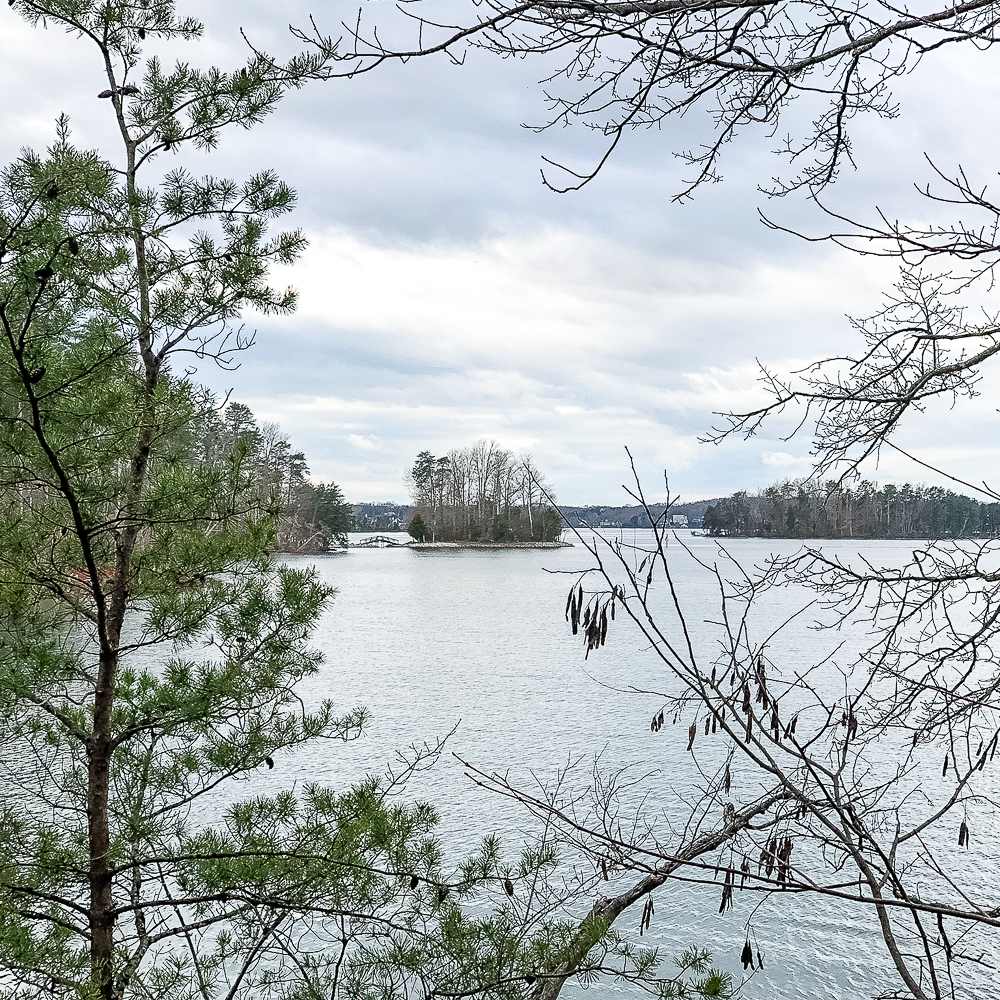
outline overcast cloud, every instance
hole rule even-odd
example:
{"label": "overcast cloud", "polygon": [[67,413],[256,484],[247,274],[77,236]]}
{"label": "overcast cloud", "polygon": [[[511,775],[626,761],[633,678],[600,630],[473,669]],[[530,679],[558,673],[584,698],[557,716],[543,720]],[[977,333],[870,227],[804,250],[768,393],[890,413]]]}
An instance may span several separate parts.
{"label": "overcast cloud", "polygon": [[[351,500],[405,500],[404,474],[419,449],[442,452],[484,437],[533,454],[564,502],[621,503],[629,447],[645,480],[662,492],[662,473],[685,499],[716,496],[808,472],[808,439],[781,440],[789,425],[774,425],[752,440],[712,447],[696,440],[714,423],[712,413],[758,401],[756,358],[781,371],[850,346],[854,335],[844,314],[870,315],[894,279],[892,266],[768,230],[758,222],[758,208],[794,227],[820,233],[824,220],[803,198],[767,203],[755,187],[781,170],[766,135],[743,135],[728,148],[723,182],[699,193],[693,204],[671,204],[685,171],[670,149],[698,142],[699,119],[681,124],[690,134],[680,138],[654,130],[630,136],[602,176],[582,192],[559,197],[540,185],[542,155],[586,167],[599,148],[594,136],[577,127],[538,134],[520,126],[546,116],[536,81],[545,67],[472,54],[463,67],[438,59],[392,67],[355,80],[316,84],[292,95],[260,129],[235,135],[211,158],[180,154],[191,169],[239,176],[272,166],[300,192],[294,220],[312,241],[301,263],[275,278],[301,290],[301,308],[289,319],[246,317],[258,341],[233,374],[206,367],[198,377],[251,406],[261,419],[276,420],[306,454],[315,477],[340,482]],[[910,186],[929,179],[924,150],[947,170],[961,163],[982,183],[991,181],[999,134],[984,127],[1000,96],[990,54],[941,52],[899,86],[900,119],[858,121],[854,134],[858,173],[844,176],[828,199],[839,210],[867,218],[877,203],[891,216],[921,218],[928,212]],[[4,5],[0,35],[0,86],[18,97],[0,110],[0,155],[8,162],[23,145],[45,146],[58,112],[69,112],[79,144],[113,149],[107,103],[95,98],[105,84],[88,45],[54,31],[30,29]],[[264,48],[291,53],[285,22],[305,23],[310,12],[331,32],[354,7],[291,1],[281,5],[204,0],[179,6],[206,20],[204,42],[163,48],[165,57],[236,67],[246,57],[239,26]],[[994,386],[990,381],[979,399],[959,410],[934,409],[903,431],[900,443],[955,474],[979,481],[996,465]],[[880,481],[933,479],[888,456],[870,475]],[[386,4],[370,4],[365,14],[392,13]]]}

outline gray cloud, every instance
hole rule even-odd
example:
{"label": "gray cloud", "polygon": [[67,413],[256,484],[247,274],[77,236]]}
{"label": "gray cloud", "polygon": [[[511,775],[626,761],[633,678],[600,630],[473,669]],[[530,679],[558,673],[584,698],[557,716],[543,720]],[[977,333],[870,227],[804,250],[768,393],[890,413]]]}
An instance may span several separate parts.
{"label": "gray cloud", "polygon": [[[532,451],[565,501],[618,501],[628,444],[651,481],[668,469],[673,487],[688,496],[715,495],[806,470],[807,440],[781,441],[789,425],[777,423],[757,439],[710,448],[695,443],[717,411],[758,401],[755,358],[786,368],[852,343],[844,313],[873,313],[892,278],[891,266],[766,230],[757,219],[759,205],[784,224],[818,233],[830,224],[801,197],[766,203],[756,188],[781,169],[769,152],[777,140],[751,132],[736,138],[722,167],[727,179],[681,207],[669,201],[686,171],[670,150],[698,142],[704,123],[694,115],[672,133],[644,132],[628,137],[602,177],[577,195],[555,196],[538,182],[542,155],[586,166],[600,150],[600,137],[577,127],[536,134],[520,126],[546,117],[539,89],[540,64],[471,54],[463,67],[438,59],[391,67],[358,79],[315,85],[293,94],[259,130],[233,135],[216,154],[164,158],[162,164],[237,176],[273,166],[301,195],[293,222],[307,229],[313,244],[300,265],[275,277],[301,288],[301,309],[289,319],[247,317],[259,329],[258,344],[234,374],[205,368],[200,377],[279,422],[308,456],[315,474],[342,482],[353,499],[403,498],[402,474],[421,447],[439,451],[484,437]],[[868,218],[875,203],[895,215],[932,213],[905,182],[931,176],[920,154],[926,148],[946,169],[961,161],[973,168],[997,158],[999,138],[979,124],[996,104],[998,83],[985,54],[940,54],[932,69],[900,82],[901,118],[855,122],[857,174],[846,172],[828,199],[837,210]],[[24,145],[44,146],[58,111],[70,112],[81,145],[111,142],[99,68],[80,40],[29,29],[6,9],[0,39],[0,86],[20,97],[0,111],[0,149],[7,161]],[[246,55],[237,27],[263,46],[286,54],[294,50],[284,23],[307,23],[308,4],[239,4],[212,0],[196,5],[208,27],[205,42],[169,50],[179,57],[237,65]],[[960,471],[992,463],[992,409],[979,404],[959,411],[937,411],[915,424],[911,441]],[[873,475],[921,478],[888,457]]]}

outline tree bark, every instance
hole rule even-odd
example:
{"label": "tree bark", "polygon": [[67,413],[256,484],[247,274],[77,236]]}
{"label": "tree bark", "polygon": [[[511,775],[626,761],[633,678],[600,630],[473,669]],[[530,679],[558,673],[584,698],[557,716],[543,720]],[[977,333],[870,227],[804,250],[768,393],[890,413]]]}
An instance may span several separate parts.
{"label": "tree bark", "polygon": [[[715,850],[736,834],[747,827],[752,820],[789,796],[788,792],[780,791],[772,793],[731,815],[728,822],[716,830],[697,838],[681,849],[661,866],[618,895],[610,897],[599,897],[590,910],[585,920],[600,918],[612,923],[629,907],[648,894],[666,883],[677,869],[706,853]],[[565,984],[581,968],[592,946],[588,934],[581,928],[557,963],[539,975],[539,981],[531,996],[531,1000],[558,1000]]]}
{"label": "tree bark", "polygon": [[88,791],[88,830],[90,861],[89,881],[90,885],[89,923],[91,942],[91,968],[92,984],[99,1000],[113,1000],[114,977],[113,958],[113,932],[115,916],[109,860],[110,843],[109,822],[109,798],[111,749],[111,714],[113,705],[117,650],[101,652],[98,680],[94,698],[94,724],[87,751],[89,760]]}

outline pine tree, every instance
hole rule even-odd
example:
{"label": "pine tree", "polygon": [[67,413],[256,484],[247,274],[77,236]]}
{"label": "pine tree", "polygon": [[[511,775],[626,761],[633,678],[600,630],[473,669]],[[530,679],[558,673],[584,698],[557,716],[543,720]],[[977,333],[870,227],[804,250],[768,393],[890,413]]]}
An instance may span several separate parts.
{"label": "pine tree", "polygon": [[353,508],[345,499],[340,487],[333,483],[320,482],[313,487],[316,509],[316,520],[329,531],[334,540],[341,544],[346,543],[346,533],[354,527]]}
{"label": "pine tree", "polygon": [[[294,192],[266,170],[240,182],[173,169],[146,187],[142,171],[190,146],[210,150],[227,126],[251,127],[272,111],[284,92],[317,72],[322,57],[302,56],[282,65],[257,53],[235,73],[143,59],[144,42],[197,39],[202,27],[167,0],[13,0],[13,10],[39,26],[66,29],[91,46],[107,75],[106,99],[121,142],[114,158],[75,148],[65,118],[45,156],[28,152],[0,174],[0,588],[0,998],[51,996],[76,1000],[397,997],[428,992],[518,998],[573,946],[572,972],[593,976],[610,955],[618,969],[649,982],[654,962],[634,960],[602,924],[582,954],[576,921],[555,919],[566,897],[545,882],[558,860],[550,845],[522,853],[520,865],[505,864],[494,839],[452,869],[445,866],[430,805],[402,805],[394,795],[405,776],[440,751],[440,744],[414,750],[397,777],[373,778],[338,792],[315,786],[247,796],[259,776],[281,771],[293,749],[317,740],[355,737],[367,718],[360,708],[338,715],[330,701],[306,709],[295,685],[320,666],[308,636],[332,596],[313,573],[275,566],[267,555],[284,498],[259,473],[260,430],[249,411],[232,405],[221,422],[213,398],[182,372],[185,351],[226,361],[247,345],[233,324],[247,308],[279,314],[294,308],[295,294],[268,286],[269,265],[294,261],[305,245],[301,233],[269,230],[294,205]],[[494,901],[472,918],[458,904],[483,893]],[[534,887],[530,899],[513,899],[523,884]]]}
{"label": "pine tree", "polygon": [[[93,44],[109,79],[105,97],[122,141],[116,161],[74,148],[65,119],[47,156],[25,153],[0,178],[0,697],[0,767],[6,792],[0,814],[0,995],[89,998],[245,996],[325,989],[340,976],[344,945],[408,909],[410,872],[440,880],[431,809],[388,802],[386,784],[374,778],[338,796],[320,787],[247,798],[224,810],[237,782],[282,766],[284,753],[309,740],[356,736],[366,717],[360,708],[339,716],[329,702],[304,711],[293,688],[320,663],[307,639],[331,595],[312,574],[274,567],[265,555],[280,508],[251,468],[252,442],[234,432],[231,446],[209,456],[198,447],[197,430],[213,419],[213,399],[177,370],[182,351],[226,359],[247,345],[231,325],[244,309],[287,313],[295,296],[267,285],[268,265],[293,261],[305,245],[301,233],[268,231],[294,203],[294,192],[268,171],[239,182],[170,169],[157,186],[143,187],[142,170],[188,146],[212,148],[225,126],[254,126],[315,64],[306,57],[281,66],[258,56],[232,74],[141,59],[146,39],[195,39],[201,27],[161,0],[151,4],[64,2],[13,4],[31,22],[63,27]],[[290,944],[307,931],[317,950],[298,956]]]}

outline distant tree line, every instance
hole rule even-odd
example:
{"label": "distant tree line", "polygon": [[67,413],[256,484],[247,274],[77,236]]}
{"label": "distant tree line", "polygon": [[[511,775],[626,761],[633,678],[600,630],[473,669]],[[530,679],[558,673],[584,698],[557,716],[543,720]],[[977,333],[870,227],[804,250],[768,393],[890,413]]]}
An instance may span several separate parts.
{"label": "distant tree line", "polygon": [[354,530],[361,531],[369,530],[380,531],[404,531],[413,514],[413,506],[386,502],[381,503],[356,503],[352,505],[354,524]]}
{"label": "distant tree line", "polygon": [[530,456],[515,457],[513,453],[483,439],[471,447],[451,450],[446,456],[436,457],[427,450],[419,454],[408,476],[415,509],[409,528],[410,533],[417,541],[465,541],[512,542],[557,541],[562,531],[562,517],[550,502],[551,494]]}
{"label": "distant tree line", "polygon": [[670,522],[672,517],[682,515],[688,518],[690,526],[701,527],[704,513],[708,507],[719,502],[717,498],[683,503],[650,503],[645,506],[633,505],[620,506],[602,505],[574,506],[560,505],[559,509],[570,526],[611,527],[650,529],[654,523]]}
{"label": "distant tree line", "polygon": [[268,493],[270,502],[279,513],[276,533],[272,548],[279,552],[315,553],[346,544],[346,534],[353,526],[353,510],[336,484],[308,481],[309,468],[303,451],[295,451],[277,424],[266,422],[259,424],[250,408],[243,403],[232,402],[222,410],[209,408],[196,432],[198,440],[192,443],[198,459],[209,464],[226,461],[238,454],[254,488]]}
{"label": "distant tree line", "polygon": [[906,484],[902,486],[886,485],[881,488],[865,480],[850,488],[833,481],[823,484],[807,480],[792,480],[772,485],[753,494],[741,491],[706,508],[703,525],[712,535],[808,538],[908,538],[993,537],[1000,534],[1000,503],[984,503],[939,487]]}

